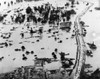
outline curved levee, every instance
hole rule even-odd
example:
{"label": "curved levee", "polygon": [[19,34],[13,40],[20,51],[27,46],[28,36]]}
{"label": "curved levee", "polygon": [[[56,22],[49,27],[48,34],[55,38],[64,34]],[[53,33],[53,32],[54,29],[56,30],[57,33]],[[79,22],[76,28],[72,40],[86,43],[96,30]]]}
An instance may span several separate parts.
{"label": "curved levee", "polygon": [[73,79],[80,79],[80,75],[82,68],[85,63],[86,57],[86,51],[87,49],[84,39],[82,35],[83,33],[82,28],[79,22],[80,22],[80,18],[91,8],[92,5],[93,7],[93,3],[89,3],[89,5],[86,9],[82,11],[83,12],[79,14],[76,18],[74,24],[75,22],[75,30],[76,38],[77,46],[77,50],[76,63],[72,72],[71,77]]}

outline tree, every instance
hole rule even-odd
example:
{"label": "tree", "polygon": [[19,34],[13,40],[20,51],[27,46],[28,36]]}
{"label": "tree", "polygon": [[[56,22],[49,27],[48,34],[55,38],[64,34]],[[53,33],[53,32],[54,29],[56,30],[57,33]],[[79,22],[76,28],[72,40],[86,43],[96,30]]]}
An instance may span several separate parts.
{"label": "tree", "polygon": [[80,75],[80,79],[89,79],[90,75],[93,71],[89,69],[92,68],[91,64],[87,64],[85,63],[83,67]]}
{"label": "tree", "polygon": [[96,50],[97,48],[97,46],[93,43],[95,42],[91,43],[87,43],[90,49],[92,50]]}
{"label": "tree", "polygon": [[91,50],[87,50],[86,53],[87,56],[89,57],[93,57],[93,52]]}

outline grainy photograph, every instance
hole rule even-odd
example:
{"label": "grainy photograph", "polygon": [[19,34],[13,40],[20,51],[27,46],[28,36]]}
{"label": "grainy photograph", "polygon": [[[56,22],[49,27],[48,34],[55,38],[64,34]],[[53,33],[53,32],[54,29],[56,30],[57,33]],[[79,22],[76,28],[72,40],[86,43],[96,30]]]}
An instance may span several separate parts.
{"label": "grainy photograph", "polygon": [[100,79],[100,0],[0,0],[0,79]]}

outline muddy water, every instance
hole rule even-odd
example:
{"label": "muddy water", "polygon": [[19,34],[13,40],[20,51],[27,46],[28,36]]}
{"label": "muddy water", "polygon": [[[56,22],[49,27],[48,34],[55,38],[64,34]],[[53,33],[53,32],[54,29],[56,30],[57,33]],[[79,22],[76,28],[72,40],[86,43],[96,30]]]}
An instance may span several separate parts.
{"label": "muddy water", "polygon": [[[54,50],[54,48],[58,48],[60,53],[62,51],[63,51],[67,53],[70,53],[70,56],[69,57],[75,58],[76,54],[76,50],[75,39],[68,40],[66,41],[63,37],[70,36],[69,34],[63,33],[63,36],[61,36],[61,38],[63,41],[63,43],[61,44],[57,44],[52,38],[48,39],[47,36],[47,34],[44,34],[44,36],[43,40],[38,43],[32,44],[30,43],[34,40],[32,39],[27,39],[28,42],[24,42],[23,45],[25,45],[28,51],[35,49],[33,50],[35,50],[35,54],[38,54],[39,57],[50,57],[51,59],[52,55],[51,57],[51,52],[55,51]],[[19,48],[22,46],[18,44],[19,42],[26,41],[26,40],[22,40],[19,36],[19,34],[21,30],[19,27],[15,32],[13,32],[11,40],[13,40],[13,45],[14,46],[3,49],[0,49],[0,56],[5,56],[5,58],[0,64],[0,69],[1,69],[0,71],[3,72],[9,71],[15,69],[15,67],[19,67],[23,65],[25,66],[26,65],[32,65],[34,64],[33,59],[34,59],[34,55],[30,55],[26,57],[28,57],[28,60],[27,61],[23,61],[22,58],[23,51],[22,53],[21,51],[16,53],[15,52],[13,49],[17,48],[15,47]],[[99,48],[95,51],[94,52],[94,57],[92,58],[88,58],[87,63],[89,62],[93,65],[93,69],[95,69],[100,66],[100,63],[98,62],[92,62],[94,61],[98,61],[99,57],[100,46],[99,42],[100,43],[99,39],[100,33],[99,31],[100,27],[99,29],[100,21],[99,23],[100,19],[99,17],[100,13],[100,12],[95,10],[94,7],[99,5],[97,3],[95,0],[92,0],[90,1],[95,3],[93,7],[91,8],[92,12],[88,11],[84,16],[82,19],[88,26],[89,24],[89,27],[87,27],[87,36],[85,38],[86,42],[93,42],[91,41],[95,40],[95,42],[98,47]],[[7,30],[1,30],[4,31],[9,31],[9,27],[4,28]],[[42,47],[43,47],[46,49],[41,51],[40,49]],[[82,6],[81,8],[80,6],[80,12],[82,7],[83,8],[86,6]],[[16,60],[14,61],[11,59],[16,58]],[[1,39],[0,39],[0,41],[6,41]],[[4,4],[3,6],[0,8],[4,8]],[[26,37],[30,35],[28,34],[27,34]],[[59,54],[58,57],[59,58],[60,58]],[[14,25],[15,26],[17,27],[18,26]],[[9,26],[12,27],[13,27],[13,26]],[[44,52],[49,52],[47,53]],[[87,0],[89,1],[91,0]],[[63,3],[62,1],[61,3]],[[26,5],[25,3],[24,5]],[[40,54],[40,50],[41,52]]]}
{"label": "muddy water", "polygon": [[[13,27],[17,27],[16,28],[13,32],[12,30],[12,35],[11,36],[8,40],[10,40],[12,44],[13,45],[9,47],[9,46],[5,48],[4,46],[4,48],[0,48],[0,55],[1,57],[4,56],[4,61],[3,59],[0,63],[0,70],[1,74],[3,72],[7,72],[12,70],[16,68],[17,67],[30,65],[34,65],[34,60],[33,62],[34,56],[35,55],[37,55],[39,57],[45,57],[52,58],[52,57],[51,53],[54,52],[55,48],[59,49],[58,50],[57,58],[60,59],[60,57],[59,53],[61,52],[70,53],[69,58],[75,58],[76,56],[76,43],[75,45],[76,41],[75,38],[71,39],[70,40],[71,34],[65,32],[61,31],[60,32],[58,35],[59,35],[60,40],[56,41],[53,40],[55,39],[51,36],[53,34],[51,33],[52,34],[48,34],[44,32],[43,35],[42,39],[38,42],[36,42],[37,38],[30,38],[30,34],[29,33],[25,33],[25,39],[21,39],[20,35],[21,31],[23,31],[23,29],[22,29],[23,27],[25,32],[27,29],[23,24],[21,25],[14,24],[12,25],[2,25],[1,23],[1,33],[6,33],[11,32],[10,28],[11,30]],[[25,51],[33,51],[36,52],[32,55],[28,55],[27,57],[28,59],[26,61],[22,60],[22,55],[26,53],[25,52]],[[22,45],[25,46],[26,49],[23,53],[22,51],[20,51]],[[48,30],[48,23],[47,25],[43,26],[46,31]],[[1,38],[0,37],[0,42],[5,42],[6,40]],[[22,6],[22,4],[20,4],[18,5],[23,7],[24,6],[26,5],[24,3],[23,6]],[[15,49],[19,49],[18,53],[17,51],[16,53]],[[71,33],[72,33],[73,29],[73,24],[72,27]],[[10,20],[9,16],[7,20],[10,21]],[[58,43],[58,41],[63,41],[60,43]],[[34,4],[28,4],[31,6]],[[48,36],[50,36],[52,37],[48,38]],[[18,43],[22,42],[22,44],[20,44]],[[33,26],[34,28],[37,26]],[[33,35],[37,35],[39,34],[35,34]],[[11,14],[13,14],[12,11]],[[65,38],[70,38],[68,39]],[[63,3],[62,1],[61,3]],[[37,27],[36,29],[38,29]],[[54,29],[53,31],[55,31]],[[16,9],[16,6],[15,7]],[[14,59],[16,60],[13,60]]]}
{"label": "muddy water", "polygon": [[89,27],[86,27],[87,31],[87,37],[86,35],[85,40],[86,42],[90,42],[90,43],[94,41],[94,42],[97,46],[97,50],[93,51],[93,55],[95,55],[91,58],[87,57],[87,62],[85,63],[90,63],[93,67],[92,66],[91,70],[95,70],[95,69],[100,67],[100,62],[97,61],[100,60],[100,16],[99,18],[100,14],[100,11],[95,9],[95,7],[99,6],[98,5],[98,1],[96,0],[96,2],[93,1],[95,0],[91,0],[91,2],[95,3],[94,4],[93,8],[92,6],[90,10],[92,10],[92,12],[89,11],[81,18],[84,22],[85,20],[86,25],[89,25]]}

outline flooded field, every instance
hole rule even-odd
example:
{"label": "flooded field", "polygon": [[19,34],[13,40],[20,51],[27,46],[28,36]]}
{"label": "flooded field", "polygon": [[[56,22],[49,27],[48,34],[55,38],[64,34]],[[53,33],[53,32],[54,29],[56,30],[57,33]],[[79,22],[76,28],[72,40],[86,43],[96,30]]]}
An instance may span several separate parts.
{"label": "flooded field", "polygon": [[[81,47],[76,43],[78,42],[82,43],[82,41],[78,40],[77,42],[77,37],[81,37],[80,36],[76,34],[79,33],[81,29],[77,28],[79,31],[78,33],[76,29],[75,31],[75,21],[77,17],[80,13],[90,5],[90,3],[82,0],[82,1],[77,0],[77,1],[72,0],[68,0],[58,1],[54,0],[54,1],[47,0],[41,1],[43,0],[39,1],[25,1],[13,2],[15,1],[8,2],[4,1],[3,5],[8,6],[4,8],[6,9],[1,10],[0,15],[0,72],[3,76],[4,72],[7,78],[5,79],[10,79],[10,77],[16,79],[67,79],[65,78],[70,79],[70,76],[76,66],[76,63],[78,63],[78,50],[79,52],[78,47]],[[99,37],[99,28],[95,30],[92,28],[93,26],[89,20],[93,18],[91,16],[95,14],[91,13],[91,9],[89,9],[86,14],[82,17],[79,23],[80,23],[81,26],[83,22],[85,22],[85,26],[88,26],[85,28],[81,27],[87,31],[86,36],[85,35],[85,31],[83,35],[82,35],[85,40],[86,45],[89,50],[88,44],[89,46],[91,42],[93,42],[92,37],[95,40],[100,39],[94,37],[96,36],[94,32],[97,31]],[[92,60],[97,60],[92,58],[87,57],[86,59],[86,63],[88,63]],[[94,62],[92,63],[94,71],[98,67],[96,66],[98,65],[94,66]],[[89,34],[93,32],[93,36]],[[80,55],[79,60],[80,60],[82,56]],[[1,3],[1,8],[3,8],[2,4]],[[99,53],[99,49],[97,49],[96,52],[98,51]],[[92,7],[94,12],[95,12],[93,7]],[[96,40],[94,43],[97,43]],[[95,58],[95,53],[94,55],[93,53],[94,57]],[[99,23],[99,19],[98,17],[98,21]],[[83,51],[85,50],[81,50],[81,52]],[[99,45],[100,44],[96,45],[99,46]],[[86,19],[89,18],[88,20]]]}

